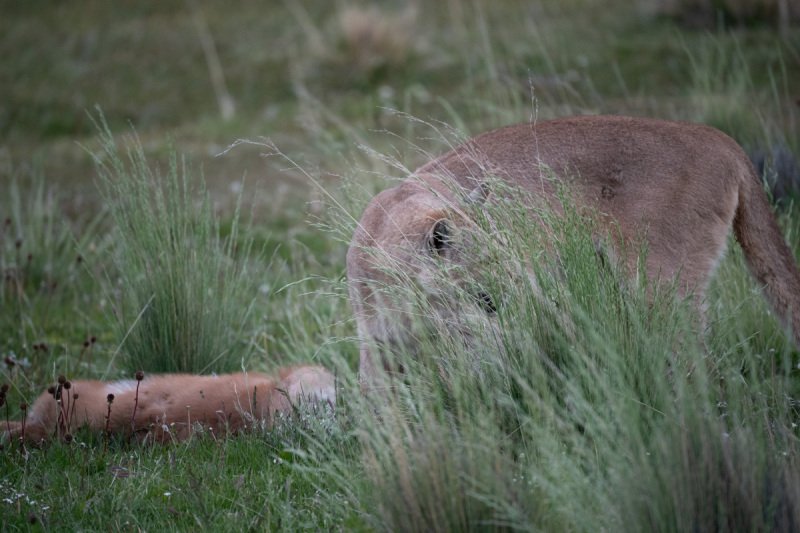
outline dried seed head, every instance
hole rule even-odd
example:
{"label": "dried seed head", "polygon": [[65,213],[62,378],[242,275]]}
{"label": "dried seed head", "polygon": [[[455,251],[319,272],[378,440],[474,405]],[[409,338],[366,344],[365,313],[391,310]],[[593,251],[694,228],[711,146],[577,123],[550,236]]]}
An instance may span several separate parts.
{"label": "dried seed head", "polygon": [[77,400],[79,398],[79,394],[77,392],[73,394],[73,401]]}
{"label": "dried seed head", "polygon": [[29,524],[34,525],[38,522],[38,520],[36,516],[33,512],[30,512],[28,515],[28,520]]}
{"label": "dried seed head", "polygon": [[70,381],[65,381],[63,385],[63,387],[66,391],[67,390],[71,389],[71,385],[72,386]]}
{"label": "dried seed head", "polygon": [[6,356],[4,360],[5,364],[10,368],[14,367],[15,366],[15,362],[13,358],[10,356]]}
{"label": "dried seed head", "polygon": [[0,392],[5,393],[9,390],[9,385],[6,383],[2,383],[4,384],[0,385]]}
{"label": "dried seed head", "polygon": [[83,346],[84,348],[88,348],[90,345],[90,344],[89,340],[87,340],[83,342]]}
{"label": "dried seed head", "polygon": [[76,262],[80,264],[83,260],[83,257],[80,255],[79,254],[76,258]]}
{"label": "dried seed head", "polygon": [[69,433],[68,433],[64,435],[64,441],[69,444],[70,443],[72,442],[73,438],[73,436]]}
{"label": "dried seed head", "polygon": [[114,394],[110,393],[107,396],[107,401],[110,405],[113,402],[115,397]]}
{"label": "dried seed head", "polygon": [[67,381],[65,376],[63,375],[59,375],[57,379],[58,383],[61,385],[62,385]]}
{"label": "dried seed head", "polygon": [[19,407],[21,411],[25,412],[26,411],[28,406],[27,403],[23,402],[21,402]]}
{"label": "dried seed head", "polygon": [[144,376],[144,372],[141,370],[140,370],[136,372],[135,377],[137,381],[139,381],[143,380]]}
{"label": "dried seed head", "polygon": [[32,253],[28,253],[27,256],[27,262],[31,262],[33,257]]}
{"label": "dried seed head", "polygon": [[22,239],[18,239],[15,241],[15,245],[16,249],[17,249],[21,248],[22,244]]}
{"label": "dried seed head", "polygon": [[96,336],[92,336],[90,339],[90,343],[93,344],[95,344],[97,340],[97,338]]}
{"label": "dried seed head", "polygon": [[56,392],[56,386],[52,385],[47,390],[47,391],[50,395],[55,396]]}

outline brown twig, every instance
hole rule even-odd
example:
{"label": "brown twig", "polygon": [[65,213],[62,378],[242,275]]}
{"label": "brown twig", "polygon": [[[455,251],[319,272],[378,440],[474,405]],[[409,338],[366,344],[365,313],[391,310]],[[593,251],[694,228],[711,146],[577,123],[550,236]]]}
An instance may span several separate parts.
{"label": "brown twig", "polygon": [[78,368],[83,362],[84,356],[88,354],[91,362],[91,356],[93,348],[97,340],[96,336],[91,336],[84,341],[78,359],[77,364]]}
{"label": "brown twig", "polygon": [[105,431],[104,454],[108,448],[108,443],[110,439],[110,422],[111,406],[113,402],[114,398],[114,394],[109,393],[107,396],[107,402],[108,406],[107,410],[105,426]]}
{"label": "brown twig", "polygon": [[63,389],[67,391],[66,396],[66,400],[62,403],[62,407],[64,411],[65,434],[69,434],[71,430],[70,403],[71,405],[70,398],[71,382],[66,380],[63,385]]}
{"label": "brown twig", "polygon": [[0,388],[0,407],[5,406],[5,410],[6,428],[10,437],[11,429],[9,417],[8,404],[6,400],[6,394],[9,388],[8,384],[3,384]]}
{"label": "brown twig", "polygon": [[64,375],[58,375],[58,384],[56,388],[54,397],[56,401],[58,410],[57,423],[54,436],[60,438],[65,433],[66,415],[64,404],[63,392],[64,390],[64,385],[67,381]]}
{"label": "brown twig", "polygon": [[60,387],[60,385],[52,385],[46,390],[53,398],[57,405],[56,406],[59,411],[59,417],[57,417],[56,423],[54,428],[53,437],[54,439],[58,436],[60,420],[60,406],[58,398]]}
{"label": "brown twig", "polygon": [[20,409],[22,412],[21,433],[20,434],[19,440],[21,448],[21,452],[25,452],[25,448],[24,444],[27,414],[27,404],[24,402],[20,404]]}
{"label": "brown twig", "polygon": [[135,377],[137,381],[134,403],[131,419],[131,429],[133,434],[135,434],[135,417],[138,405],[138,400],[139,388],[140,384],[144,377],[144,371],[140,370],[136,372]]}
{"label": "brown twig", "polygon": [[68,432],[71,432],[71,422],[74,418],[75,408],[76,403],[79,397],[79,395],[77,392],[72,395],[71,410],[70,414],[69,415],[68,428]]}

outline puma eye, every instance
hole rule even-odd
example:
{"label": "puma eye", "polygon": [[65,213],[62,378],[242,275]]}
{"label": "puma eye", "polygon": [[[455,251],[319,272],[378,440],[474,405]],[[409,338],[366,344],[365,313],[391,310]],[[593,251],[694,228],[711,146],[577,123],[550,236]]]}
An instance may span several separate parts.
{"label": "puma eye", "polygon": [[449,247],[451,242],[450,230],[446,220],[440,220],[435,223],[428,240],[428,246],[431,252],[435,253],[437,255],[441,255],[445,249]]}

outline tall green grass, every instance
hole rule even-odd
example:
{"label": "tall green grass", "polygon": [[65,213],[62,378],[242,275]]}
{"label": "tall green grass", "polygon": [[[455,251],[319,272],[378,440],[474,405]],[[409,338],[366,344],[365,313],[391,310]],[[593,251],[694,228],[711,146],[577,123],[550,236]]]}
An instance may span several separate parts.
{"label": "tall green grass", "polygon": [[[432,308],[413,280],[400,273],[389,297],[416,302],[415,351],[395,354],[407,371],[378,397],[353,395],[349,401],[360,452],[360,475],[342,475],[352,465],[337,448],[320,452],[318,466],[324,478],[338,480],[338,495],[348,493],[371,527],[386,531],[525,530],[633,531],[790,530],[800,524],[800,480],[796,353],[780,341],[772,345],[729,342],[728,336],[702,333],[694,306],[678,297],[669,283],[656,285],[653,280],[628,281],[624,268],[595,252],[592,214],[571,207],[568,194],[562,198],[562,214],[541,211],[542,231],[531,231],[531,218],[521,198],[488,206],[472,214],[481,227],[471,236],[484,259],[479,275],[453,283],[452,269],[442,264],[440,286],[452,299],[462,318]],[[480,319],[471,288],[478,285],[491,292],[497,304],[497,315]],[[731,298],[722,284],[712,298]],[[535,272],[536,287],[527,281],[527,268]],[[775,327],[762,317],[760,327]]]}
{"label": "tall green grass", "polygon": [[49,183],[35,171],[23,170],[15,173],[10,182],[0,187],[0,359],[0,381],[8,384],[16,394],[30,401],[41,392],[40,386],[60,374],[80,368],[92,374],[94,367],[90,348],[101,334],[98,317],[103,311],[102,298],[96,298],[100,285],[97,275],[107,266],[105,257],[109,242],[103,231],[105,213],[84,212],[72,217],[65,212],[64,203],[68,199],[63,190]]}
{"label": "tall green grass", "polygon": [[[15,452],[3,454],[1,461],[9,483],[0,485],[4,497],[23,493],[37,504],[20,499],[21,511],[11,512],[8,523],[21,528],[29,511],[49,526],[157,527],[165,521],[177,528],[208,527],[340,528],[362,530],[657,530],[792,530],[798,523],[800,468],[798,463],[797,354],[784,341],[776,322],[752,302],[761,301],[735,250],[725,261],[710,295],[709,334],[699,334],[694,310],[667,286],[656,289],[645,280],[628,282],[621,266],[596,253],[592,214],[574,209],[565,195],[561,215],[537,210],[542,225],[534,232],[524,198],[511,196],[502,203],[466,208],[478,226],[467,235],[482,252],[480,276],[453,278],[443,264],[437,281],[463,312],[461,320],[444,319],[401,272],[392,294],[416,305],[418,352],[398,355],[407,371],[382,398],[364,397],[358,391],[343,302],[346,282],[332,269],[328,281],[310,278],[269,291],[273,306],[285,307],[286,330],[276,345],[290,359],[320,358],[338,371],[341,400],[334,419],[294,418],[270,432],[214,441],[202,437],[167,449],[138,450],[113,444],[107,456],[91,437],[78,436],[89,446],[56,445],[31,452],[27,461]],[[477,285],[494,296],[497,314],[486,318],[473,296]],[[790,242],[798,250],[797,225],[788,217]],[[145,281],[145,271],[127,271],[120,278]],[[147,199],[157,198],[159,180],[147,185]],[[140,310],[116,334],[134,330]],[[473,335],[467,344],[452,333],[459,330]],[[318,345],[330,322],[330,342]],[[528,283],[528,268],[536,274],[537,287]],[[128,253],[117,237],[119,259]],[[344,215],[334,224],[352,224]]]}
{"label": "tall green grass", "polygon": [[115,327],[123,366],[130,371],[140,369],[150,372],[223,372],[242,367],[251,354],[247,329],[259,279],[246,260],[253,252],[250,239],[240,236],[239,209],[233,214],[229,236],[223,237],[208,194],[201,182],[193,180],[186,162],[172,152],[164,175],[149,166],[138,138],[131,138],[126,148],[120,149],[105,123],[99,122],[101,152],[95,155],[101,191],[115,224],[116,255],[115,262],[118,279],[112,281]]}

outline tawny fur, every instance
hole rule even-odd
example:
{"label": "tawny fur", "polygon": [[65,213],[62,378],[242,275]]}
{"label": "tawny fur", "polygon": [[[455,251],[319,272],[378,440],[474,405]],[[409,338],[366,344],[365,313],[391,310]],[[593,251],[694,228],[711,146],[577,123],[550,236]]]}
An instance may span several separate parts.
{"label": "tawny fur", "polygon": [[[690,295],[701,305],[711,276],[725,251],[726,239],[732,227],[749,267],[775,311],[800,345],[800,277],[793,255],[782,236],[754,168],[738,144],[719,130],[697,124],[615,116],[584,116],[511,126],[485,133],[421,167],[408,179],[374,197],[367,207],[354,234],[346,259],[352,304],[362,341],[360,365],[361,384],[369,384],[383,366],[374,346],[410,343],[405,333],[409,319],[382,298],[382,287],[395,282],[387,270],[400,270],[423,289],[430,275],[430,237],[436,222],[445,219],[454,225],[469,224],[458,207],[484,187],[488,177],[500,179],[557,209],[555,179],[568,180],[576,202],[600,213],[600,225],[628,250],[638,251],[637,239],[645,238],[648,250],[646,268],[649,279],[663,281],[677,278],[680,295]],[[472,269],[481,267],[470,255],[448,258]],[[636,272],[636,257],[632,253],[622,257],[631,276]]]}
{"label": "tawny fur", "polygon": [[[62,437],[86,425],[96,432],[107,429],[114,434],[135,435],[141,439],[162,442],[187,439],[198,426],[219,435],[228,432],[236,432],[263,422],[270,426],[276,413],[288,413],[298,402],[311,401],[335,403],[335,387],[333,374],[318,366],[295,366],[280,370],[277,377],[259,373],[241,373],[213,376],[205,376],[178,374],[146,376],[139,384],[137,404],[137,380],[109,382],[93,381],[73,381],[69,390],[61,389],[59,402],[50,392],[43,393],[31,407],[25,422],[24,437],[27,442],[36,443],[54,437]],[[0,423],[0,430],[15,440],[22,435],[22,422],[4,422]],[[108,420],[109,406],[107,398],[110,393],[114,395]]]}

